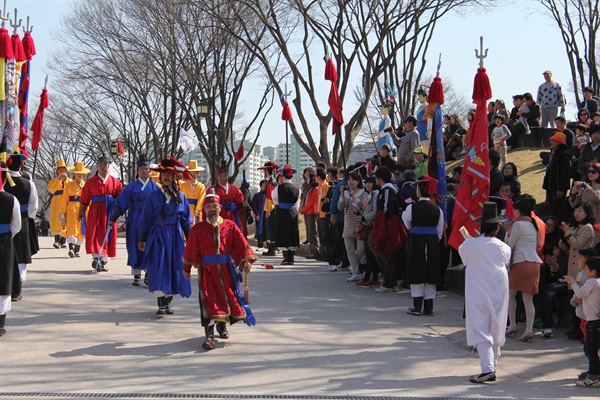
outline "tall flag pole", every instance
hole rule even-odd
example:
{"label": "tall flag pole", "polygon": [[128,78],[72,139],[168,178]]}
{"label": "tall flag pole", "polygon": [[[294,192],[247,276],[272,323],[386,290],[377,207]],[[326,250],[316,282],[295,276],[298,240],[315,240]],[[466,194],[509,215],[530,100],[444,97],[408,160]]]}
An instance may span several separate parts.
{"label": "tall flag pole", "polygon": [[10,106],[10,95],[7,99],[7,90],[9,86],[6,81],[8,72],[12,71],[14,77],[14,56],[11,38],[5,26],[8,17],[6,11],[6,0],[4,0],[4,7],[0,16],[2,20],[0,31],[0,105],[1,109],[0,128],[2,139],[0,146],[0,161],[6,162],[8,152],[12,151],[12,147],[14,140],[14,126],[9,119],[7,113]]}
{"label": "tall flag pole", "polygon": [[[341,127],[344,122],[342,112],[343,109],[337,86],[338,76],[335,64],[333,63],[331,55],[327,54],[324,58],[326,63],[325,70],[325,79],[331,81],[331,86],[328,101],[333,118],[332,125],[332,135],[336,135],[341,131]],[[341,153],[345,169],[346,167],[346,163],[343,144],[343,137],[340,133],[339,137],[340,141]]]}
{"label": "tall flag pole", "polygon": [[37,150],[42,139],[42,133],[44,114],[44,109],[49,106],[47,91],[48,76],[46,76],[45,85],[41,93],[39,107],[31,127],[33,133],[32,142],[32,149],[35,153],[33,169],[32,173],[32,177],[35,178],[35,174],[37,161]]}
{"label": "tall flag pole", "polygon": [[447,218],[446,211],[446,198],[447,194],[446,179],[446,169],[443,139],[442,123],[443,119],[441,106],[444,102],[444,95],[442,81],[440,77],[441,61],[441,53],[440,55],[436,75],[430,89],[428,96],[428,104],[425,109],[424,117],[427,121],[428,128],[428,132],[430,136],[430,145],[428,155],[428,175],[437,180],[437,204],[443,211],[445,218]]}
{"label": "tall flag pole", "polygon": [[289,165],[289,134],[288,132],[289,122],[292,118],[292,113],[289,104],[287,100],[290,95],[291,97],[292,92],[287,90],[287,82],[284,87],[284,92],[281,96],[284,102],[282,113],[282,120],[284,120],[286,124],[286,165]]}
{"label": "tall flag pole", "polygon": [[493,96],[488,76],[484,67],[484,60],[488,54],[488,49],[483,50],[483,37],[480,37],[480,52],[475,48],[475,55],[479,60],[479,66],[475,78],[472,98],[476,106],[475,116],[471,126],[471,134],[467,139],[466,158],[457,195],[452,226],[453,230],[448,243],[456,250],[464,240],[461,230],[463,226],[471,237],[475,235],[475,231],[479,224],[475,219],[482,215],[483,204],[489,200],[490,180],[487,110],[487,101]]}

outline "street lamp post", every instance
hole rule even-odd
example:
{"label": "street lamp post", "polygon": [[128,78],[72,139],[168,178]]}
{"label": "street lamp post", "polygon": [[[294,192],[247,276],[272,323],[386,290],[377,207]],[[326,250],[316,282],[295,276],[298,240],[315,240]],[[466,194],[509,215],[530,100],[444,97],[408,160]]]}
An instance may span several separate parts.
{"label": "street lamp post", "polygon": [[[215,139],[214,135],[211,134],[212,130],[208,121],[210,114],[211,105],[214,110],[214,103],[211,104],[211,100],[206,100],[202,99],[204,100],[199,101],[197,109],[198,114],[201,118],[205,118],[207,122],[207,128],[208,140],[211,152],[212,152],[211,157],[212,162],[210,168],[211,181],[213,185],[216,184],[216,158]],[[211,124],[214,126],[214,119]]]}

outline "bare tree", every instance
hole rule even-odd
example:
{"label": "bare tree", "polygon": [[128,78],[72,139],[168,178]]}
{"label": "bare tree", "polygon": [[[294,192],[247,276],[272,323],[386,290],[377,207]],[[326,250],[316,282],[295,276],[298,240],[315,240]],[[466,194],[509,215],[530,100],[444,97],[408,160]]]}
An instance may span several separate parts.
{"label": "bare tree", "polygon": [[[179,129],[192,127],[198,136],[202,152],[209,162],[232,159],[234,140],[243,139],[255,142],[272,102],[272,87],[267,84],[259,100],[245,109],[249,117],[238,112],[239,100],[249,77],[256,73],[256,65],[252,53],[235,41],[229,39],[207,15],[200,12],[194,1],[124,0],[80,2],[63,22],[60,37],[69,38],[62,49],[54,55],[54,67],[61,78],[57,90],[64,95],[66,109],[90,116],[91,131],[108,132],[107,136],[97,134],[82,142],[87,145],[97,145],[96,140],[120,138],[135,160],[142,152],[157,159],[180,154],[178,147]],[[199,103],[207,99],[213,100],[213,111],[209,120],[209,129],[202,129],[197,110]],[[215,149],[209,145],[211,137],[215,140]]]}
{"label": "bare tree", "polygon": [[599,5],[599,0],[539,0],[546,13],[555,21],[560,31],[572,75],[573,87],[577,104],[581,102],[582,91],[584,87],[591,86],[597,94],[600,89],[600,78],[598,69],[597,46],[597,34],[600,26]]}
{"label": "bare tree", "polygon": [[[328,134],[327,129],[332,118],[330,110],[322,110],[316,97],[319,87],[328,84],[320,77],[325,65],[320,62],[315,65],[314,60],[330,53],[338,68],[340,97],[343,101],[356,84],[356,75],[367,99],[375,93],[381,98],[383,81],[388,81],[399,89],[403,96],[402,107],[410,110],[414,101],[414,91],[410,86],[423,69],[427,47],[437,20],[455,8],[477,5],[480,1],[458,0],[399,1],[395,0],[342,2],[331,0],[305,2],[300,0],[277,1],[273,0],[241,0],[230,3],[235,19],[221,18],[221,22],[229,32],[247,46],[264,66],[265,74],[271,81],[279,94],[283,93],[281,81],[288,73],[292,80],[295,97],[292,102],[295,108],[295,119],[289,122],[294,136],[304,151],[316,161],[329,162]],[[344,153],[349,154],[366,117],[366,108],[358,105],[352,115],[346,122],[343,135],[336,135],[332,162],[337,164],[340,157],[340,139],[344,137]],[[267,29],[268,40],[258,41],[248,37],[234,27],[244,26],[249,15],[255,16]],[[309,119],[318,119],[318,136],[312,134]],[[284,62],[280,69],[275,69],[272,60],[276,57]]]}

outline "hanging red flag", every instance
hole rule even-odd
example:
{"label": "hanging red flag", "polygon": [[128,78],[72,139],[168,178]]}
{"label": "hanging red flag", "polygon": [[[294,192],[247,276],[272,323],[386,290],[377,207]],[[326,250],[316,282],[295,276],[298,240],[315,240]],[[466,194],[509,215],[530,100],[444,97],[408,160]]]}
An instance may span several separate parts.
{"label": "hanging red flag", "polygon": [[485,68],[480,67],[475,78],[473,93],[473,101],[476,105],[476,111],[467,140],[466,156],[457,196],[452,225],[452,233],[448,243],[456,250],[464,240],[459,229],[464,226],[471,236],[475,236],[475,231],[480,226],[476,218],[482,215],[483,203],[489,201],[490,179],[490,169],[488,139],[487,102],[492,96],[490,84]]}
{"label": "hanging red flag", "polygon": [[335,65],[331,59],[327,59],[326,62],[325,75],[325,79],[331,81],[331,87],[329,96],[328,101],[333,117],[332,130],[332,135],[334,135],[339,131],[341,126],[344,122],[342,112],[343,108],[341,102],[338,92],[337,83],[338,76]]}
{"label": "hanging red flag", "polygon": [[235,157],[238,162],[240,162],[244,157],[244,151],[245,153],[244,145],[245,144],[241,143],[238,149],[235,154]]}
{"label": "hanging red flag", "polygon": [[117,142],[117,151],[119,155],[123,155],[124,154],[124,150],[122,142],[119,139]]}
{"label": "hanging red flag", "polygon": [[32,149],[33,151],[37,150],[42,139],[42,132],[44,113],[44,109],[48,107],[49,104],[47,92],[47,89],[43,89],[40,98],[40,102],[39,107],[31,127],[33,133],[32,142]]}

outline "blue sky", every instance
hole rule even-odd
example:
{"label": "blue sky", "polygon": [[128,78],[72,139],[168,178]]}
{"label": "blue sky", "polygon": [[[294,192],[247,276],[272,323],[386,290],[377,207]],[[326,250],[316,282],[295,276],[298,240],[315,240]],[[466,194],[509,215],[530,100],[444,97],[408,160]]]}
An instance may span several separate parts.
{"label": "blue sky", "polygon": [[[465,16],[450,14],[439,23],[430,48],[425,75],[434,76],[438,57],[442,53],[442,77],[451,76],[456,89],[470,98],[473,81],[478,65],[474,50],[479,47],[479,37],[484,36],[484,45],[489,51],[485,64],[491,83],[494,98],[501,98],[511,105],[512,95],[529,91],[535,95],[538,87],[543,81],[542,72],[548,69],[552,70],[554,79],[562,85],[567,97],[567,118],[573,118],[576,111],[574,94],[569,90],[570,74],[563,44],[558,29],[550,19],[539,12],[539,4],[533,0],[519,0],[505,6],[495,8],[488,12],[470,13]],[[25,19],[28,14],[34,27],[32,35],[36,44],[37,52],[32,65],[32,100],[37,99],[43,86],[50,52],[57,48],[58,42],[53,39],[61,17],[69,13],[72,4],[84,0],[7,0],[7,9],[11,11],[17,6],[20,18]],[[283,122],[279,119],[281,110],[277,109],[273,111],[273,124],[281,123],[280,138],[263,136],[259,140],[259,144],[270,145],[277,141],[285,141]],[[327,96],[323,97],[322,107],[325,111]],[[346,108],[353,112],[355,104],[351,104]],[[354,96],[349,96],[346,101],[354,102]],[[321,77],[323,71],[316,71]],[[52,94],[50,89],[50,102]]]}

